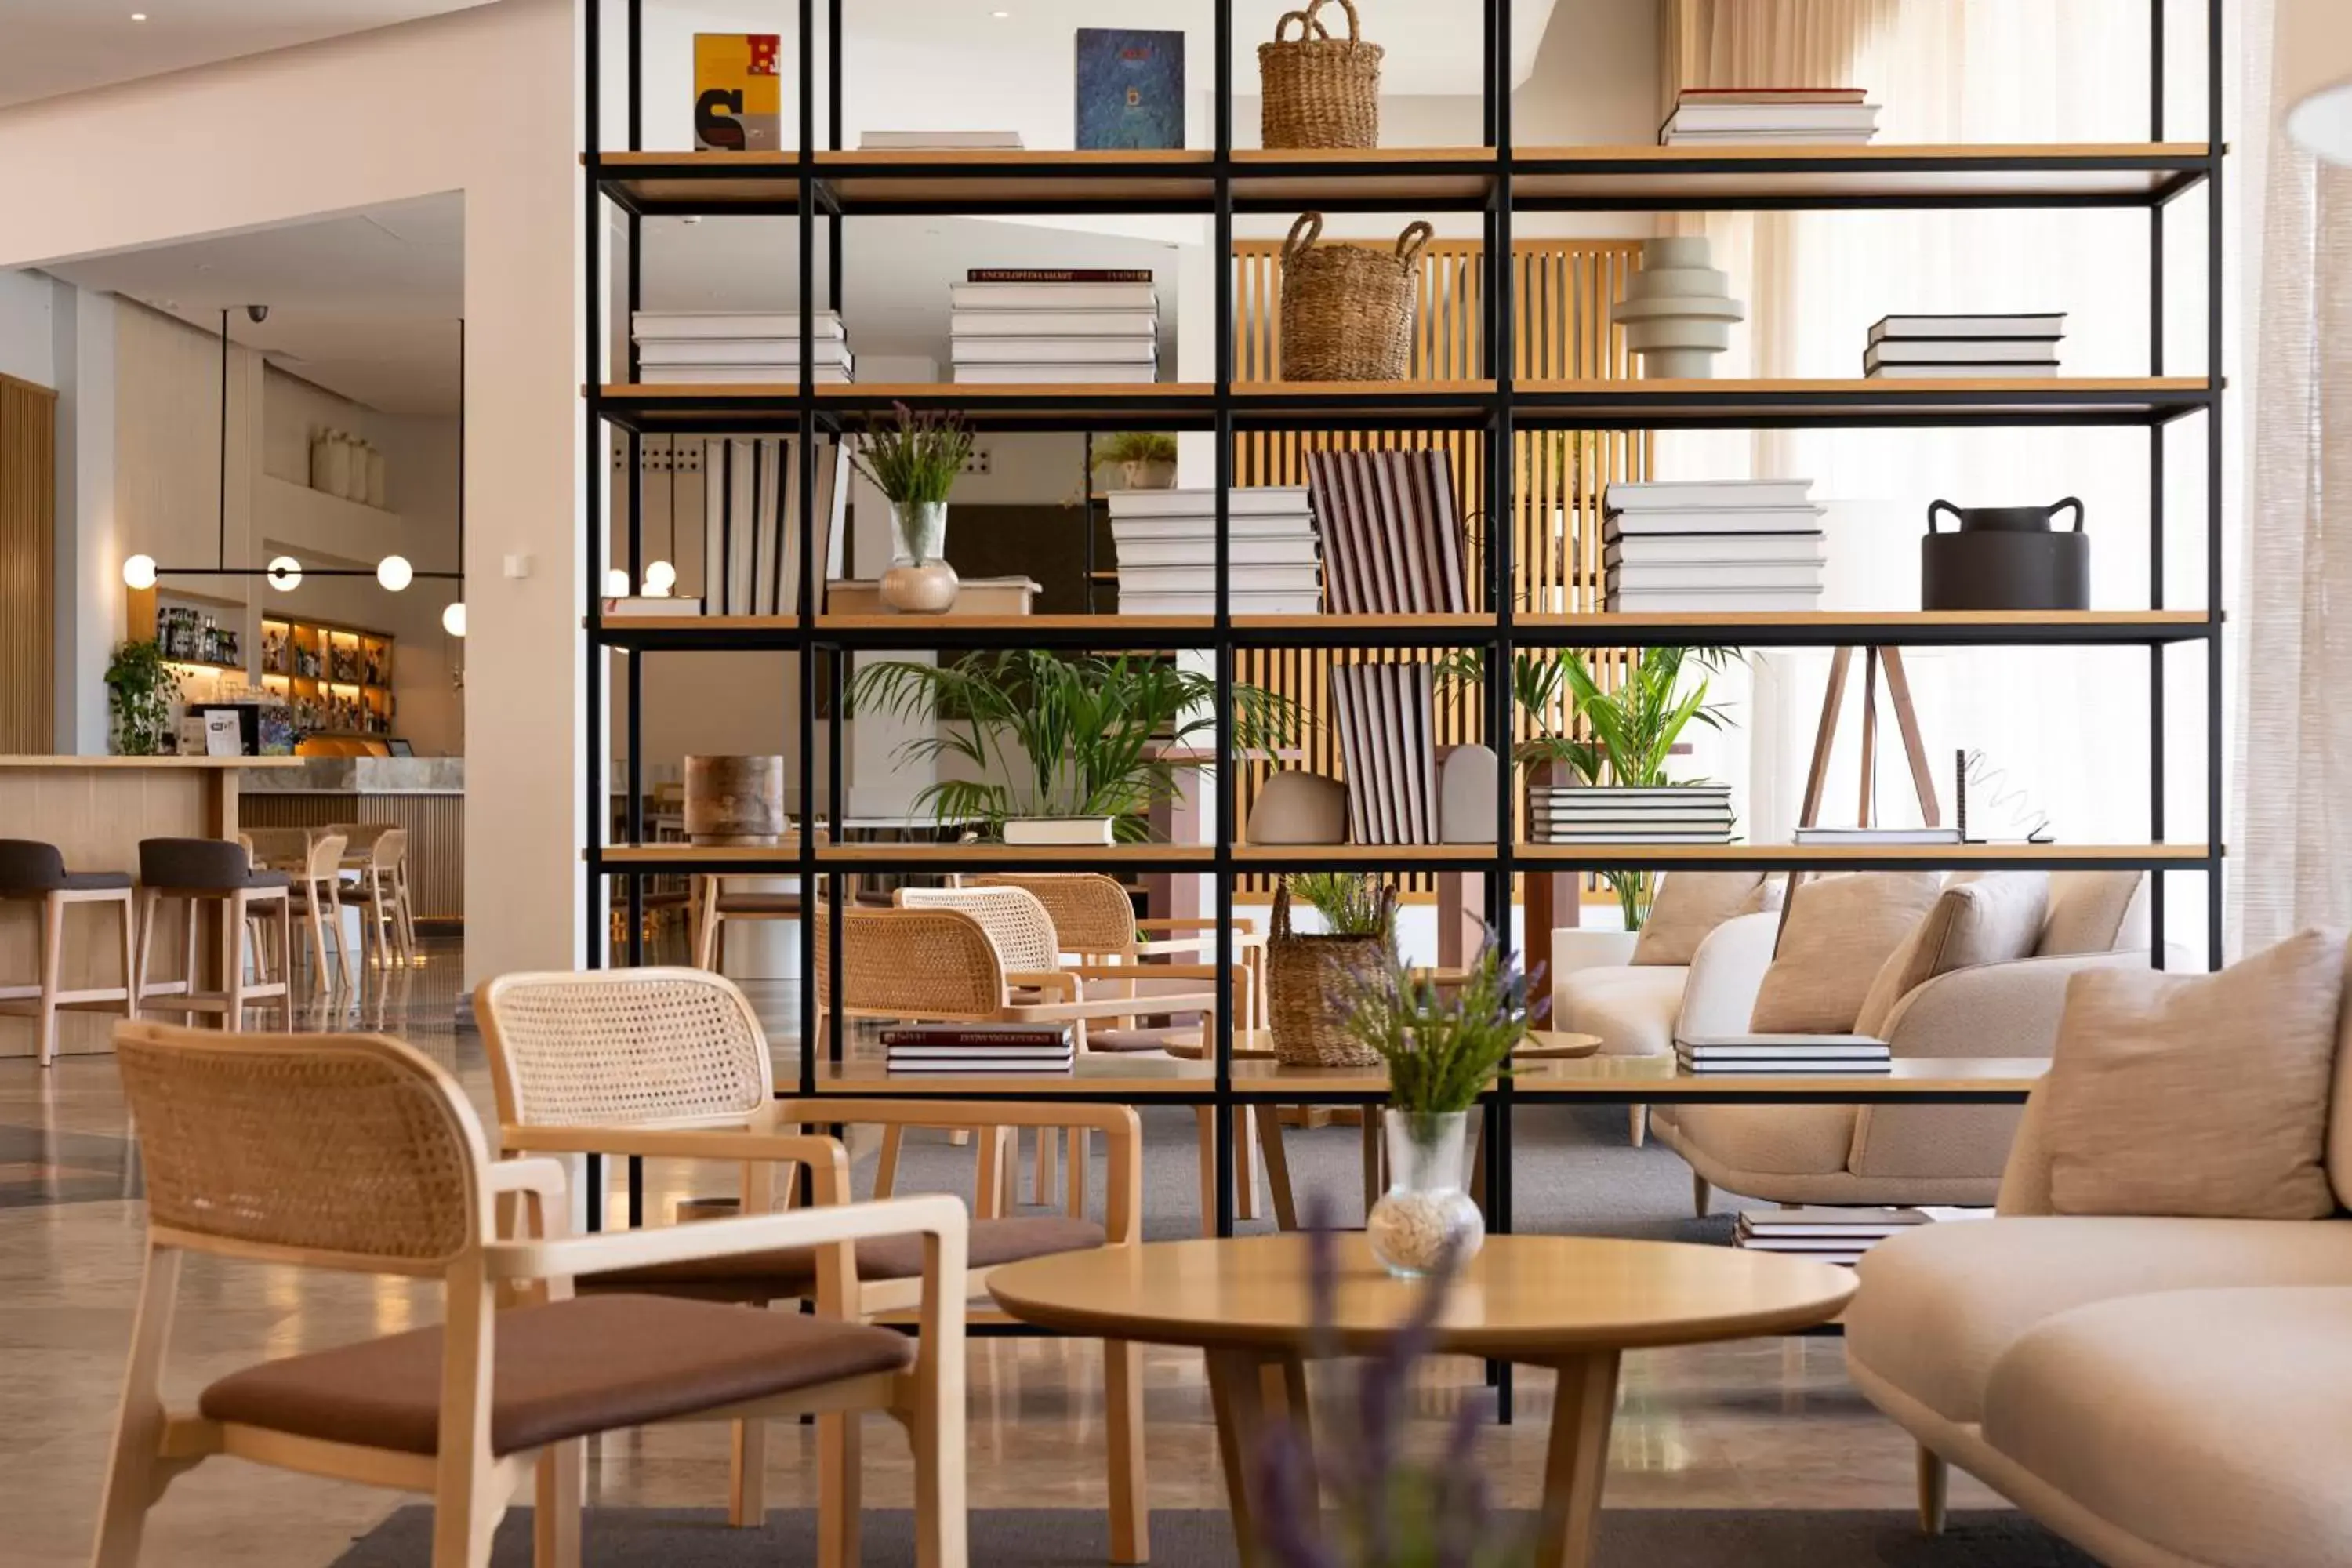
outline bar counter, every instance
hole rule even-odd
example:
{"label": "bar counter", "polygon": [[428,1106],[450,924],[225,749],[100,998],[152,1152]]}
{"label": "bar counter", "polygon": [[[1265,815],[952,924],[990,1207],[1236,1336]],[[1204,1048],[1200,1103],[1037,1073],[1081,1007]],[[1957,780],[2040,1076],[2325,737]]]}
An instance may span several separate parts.
{"label": "bar counter", "polygon": [[[240,828],[241,784],[299,765],[294,757],[0,755],[0,836],[45,841],[58,847],[69,869],[137,873],[141,840],[152,837],[234,838]],[[67,988],[116,984],[121,965],[116,912],[100,905],[68,908],[62,970]],[[38,904],[13,902],[0,912],[0,983],[33,983],[38,976]],[[117,1013],[62,1013],[58,1030],[60,1052],[103,1051]],[[159,978],[178,974],[184,906],[168,906],[153,942],[152,973]],[[36,1025],[29,1019],[0,1015],[0,1057],[32,1056],[36,1050]]]}

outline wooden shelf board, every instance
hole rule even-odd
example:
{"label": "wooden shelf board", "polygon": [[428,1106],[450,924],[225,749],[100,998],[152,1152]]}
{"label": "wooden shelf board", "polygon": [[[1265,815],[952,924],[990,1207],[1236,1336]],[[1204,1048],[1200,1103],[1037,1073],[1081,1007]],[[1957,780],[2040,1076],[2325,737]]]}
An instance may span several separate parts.
{"label": "wooden shelf board", "polygon": [[929,627],[954,634],[987,631],[1012,633],[1101,630],[1107,634],[1135,633],[1211,633],[1214,618],[1207,616],[1148,616],[1076,615],[988,616],[825,615],[817,617],[818,631],[883,633],[907,632],[917,637]]}
{"label": "wooden shelf board", "polygon": [[[794,630],[800,623],[797,616],[725,615],[721,616],[647,616],[631,615],[607,618],[602,623],[607,635],[638,631],[665,632],[769,632]],[[585,627],[588,621],[583,615],[581,625]]]}
{"label": "wooden shelf board", "polygon": [[1513,195],[1520,203],[1635,197],[1662,205],[1677,198],[1730,202],[1746,199],[2082,197],[2143,202],[2192,177],[2210,150],[2203,143],[1971,143],[1786,146],[1570,146],[1514,149]]}
{"label": "wooden shelf board", "polygon": [[1520,842],[1514,851],[1518,860],[1533,862],[1571,861],[1582,864],[1606,863],[1617,853],[1646,862],[1719,861],[1832,867],[1845,863],[1897,861],[1927,867],[1966,866],[1973,863],[2047,860],[2060,862],[2124,862],[2158,861],[2185,865],[2201,864],[2208,854],[2203,844],[1962,844],[1958,845],[1628,844],[1562,845]]}
{"label": "wooden shelf board", "polygon": [[1495,150],[1486,146],[1359,149],[1236,149],[1233,153],[1233,188],[1236,201],[1260,206],[1295,205],[1302,210],[1318,206],[1335,195],[1345,195],[1350,205],[1360,207],[1369,201],[1412,203],[1473,203],[1484,200],[1496,180],[1497,163]]}
{"label": "wooden shelf board", "polygon": [[1436,845],[1239,845],[1233,850],[1236,866],[1283,864],[1304,860],[1354,863],[1372,867],[1393,866],[1406,868],[1424,863],[1455,861],[1492,855],[1493,845],[1486,843]]}
{"label": "wooden shelf board", "polygon": [[1540,423],[1554,417],[1571,424],[1580,418],[1738,421],[1749,417],[1837,420],[1893,416],[1915,423],[1939,417],[2068,413],[2089,416],[2147,416],[2205,394],[2209,384],[2200,377],[1986,377],[1880,380],[1858,378],[1589,380],[1529,380],[1515,384],[1521,415]]}

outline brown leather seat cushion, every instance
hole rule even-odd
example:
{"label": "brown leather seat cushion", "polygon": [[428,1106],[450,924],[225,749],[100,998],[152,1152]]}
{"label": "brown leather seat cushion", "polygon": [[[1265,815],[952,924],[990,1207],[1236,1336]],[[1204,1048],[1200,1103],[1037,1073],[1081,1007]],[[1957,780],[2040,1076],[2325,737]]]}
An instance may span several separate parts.
{"label": "brown leather seat cushion", "polygon": [[[905,1335],[861,1324],[651,1296],[615,1294],[500,1311],[496,1321],[490,1448],[499,1455],[867,1374],[901,1370],[912,1363],[915,1346]],[[427,1455],[436,1452],[444,1337],[437,1327],[266,1363],[224,1377],[204,1391],[199,1403],[204,1416],[317,1439]]]}
{"label": "brown leather seat cushion", "polygon": [[[790,1248],[720,1258],[709,1258],[582,1277],[576,1283],[582,1290],[656,1290],[714,1300],[757,1301],[814,1292],[816,1265],[812,1248]],[[982,1269],[1033,1258],[1104,1247],[1107,1239],[1103,1226],[1091,1221],[1049,1215],[973,1220],[969,1227],[968,1267]],[[860,1281],[918,1279],[922,1274],[923,1237],[912,1235],[868,1239],[856,1246]]]}

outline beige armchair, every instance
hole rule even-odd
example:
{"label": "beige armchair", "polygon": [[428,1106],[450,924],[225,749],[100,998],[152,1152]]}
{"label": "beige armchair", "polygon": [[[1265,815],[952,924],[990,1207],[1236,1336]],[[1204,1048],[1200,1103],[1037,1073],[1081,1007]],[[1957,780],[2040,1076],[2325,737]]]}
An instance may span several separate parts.
{"label": "beige armchair", "polygon": [[[2020,1113],[2014,1107],[1689,1105],[1654,1110],[1652,1131],[1694,1171],[1696,1207],[1705,1215],[1712,1188],[1793,1205],[1992,1205]],[[2052,877],[2049,907],[2034,956],[1936,974],[1897,999],[1879,1032],[1897,1058],[2047,1058],[2054,1046],[2068,979],[2088,967],[2147,965],[2146,894],[2142,873],[2080,872]],[[1694,960],[1694,975],[1710,964],[1717,942],[1738,945],[1738,958],[1717,972],[1760,980],[1759,932],[1778,916],[1750,916],[1718,928]],[[1702,1021],[1687,1009],[1677,1023],[1678,1038],[1746,1030],[1734,987],[1727,984],[1704,997],[1712,1016]],[[2178,951],[2168,959],[2177,968],[2189,961]]]}

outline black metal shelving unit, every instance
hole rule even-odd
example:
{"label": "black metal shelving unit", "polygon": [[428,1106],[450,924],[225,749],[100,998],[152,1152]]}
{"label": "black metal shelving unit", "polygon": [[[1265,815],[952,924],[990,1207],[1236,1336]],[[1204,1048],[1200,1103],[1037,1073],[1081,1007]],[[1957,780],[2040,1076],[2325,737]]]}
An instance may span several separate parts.
{"label": "black metal shelving unit", "polygon": [[[2221,0],[2206,4],[2206,140],[2166,142],[2166,4],[2150,0],[2149,142],[2109,146],[1743,150],[1517,147],[1508,86],[1508,0],[1484,0],[1484,146],[1323,154],[1234,149],[1232,0],[1213,0],[1214,144],[1168,153],[844,153],[842,0],[796,0],[798,150],[770,154],[642,152],[641,0],[592,0],[585,16],[586,392],[590,433],[585,516],[589,822],[609,822],[610,748],[604,728],[607,654],[626,650],[625,848],[583,845],[590,963],[606,961],[609,877],[626,883],[627,960],[642,960],[641,877],[682,869],[798,875],[803,909],[839,908],[842,879],[852,873],[1070,868],[1074,861],[1011,847],[955,859],[841,841],[844,655],[870,649],[1034,647],[1205,650],[1214,657],[1220,721],[1230,715],[1235,653],[1244,647],[1477,647],[1498,673],[1519,647],[1611,647],[1684,641],[1763,648],[1838,645],[2146,647],[2150,656],[2149,840],[2147,846],[1938,848],[1841,856],[1782,846],[1571,850],[1512,841],[1513,769],[1498,770],[1500,837],[1492,847],[1265,852],[1236,847],[1232,731],[1219,723],[1215,842],[1104,856],[1101,869],[1212,873],[1218,886],[1219,964],[1229,965],[1236,874],[1321,867],[1485,872],[1487,919],[1506,925],[1514,872],[1610,867],[2105,867],[2152,871],[2157,962],[2162,963],[2166,871],[2202,871],[2212,961],[2220,962],[2222,866],[2222,63]],[[1717,617],[1521,615],[1512,605],[1509,530],[1488,530],[1484,612],[1462,617],[1234,617],[1224,585],[1235,433],[1274,429],[1475,429],[1486,436],[1486,492],[1471,509],[1510,516],[1514,430],[1807,427],[2138,427],[2147,430],[2151,483],[2147,610],[2050,616],[1828,614]],[[895,402],[960,409],[981,430],[1187,429],[1215,434],[1217,613],[1200,617],[1037,616],[1005,623],[822,616],[815,531],[803,528],[798,613],[772,617],[604,624],[599,612],[609,524],[601,498],[608,425],[628,432],[631,454],[644,433],[792,433],[809,494],[816,440]],[[1137,387],[814,385],[811,337],[817,305],[843,309],[843,225],[867,215],[1112,212],[1209,216],[1214,253],[1231,258],[1234,215],[1298,211],[1478,212],[1486,246],[1482,381],[1352,386],[1235,384],[1234,268],[1218,268],[1213,380]],[[2151,291],[2147,377],[2007,384],[1514,382],[1511,242],[1515,212],[1967,209],[2145,209]],[[794,851],[685,858],[637,844],[642,837],[641,659],[711,649],[772,649],[799,656],[798,789],[805,808],[830,801],[830,841],[804,830]],[[643,216],[706,214],[794,217],[802,330],[800,385],[711,389],[638,386],[634,349],[612,345],[602,281],[607,205],[622,210],[632,244],[623,286],[635,306],[637,222]],[[2202,843],[2166,844],[2166,649],[2182,643],[2204,647],[2206,808]],[[2203,606],[2168,609],[2164,565],[2167,431],[2200,417],[2205,430]],[[2206,193],[2204,365],[2186,375],[2167,374],[2168,213],[2192,190]],[[1151,1102],[1232,1107],[1271,1100],[1362,1101],[1367,1095],[1235,1080],[1231,1015],[1218,1016],[1214,1075]],[[815,1040],[815,926],[802,921],[801,1094],[823,1092],[817,1063],[842,1059],[842,1019]],[[626,148],[606,149],[596,92],[609,11],[622,11],[628,97]],[[1507,1079],[1488,1099],[1489,1224],[1510,1226],[1512,1088]],[[1218,1116],[1218,1230],[1234,1221],[1232,1117]],[[1507,681],[1489,679],[1485,732],[1510,733]],[[830,727],[830,794],[817,788],[818,727]],[[633,521],[625,554],[634,581],[644,553]],[[826,74],[824,133],[815,122],[819,61]],[[987,1085],[957,1083],[942,1097],[987,1099]],[[1067,1098],[1107,1098],[1076,1079]]]}

